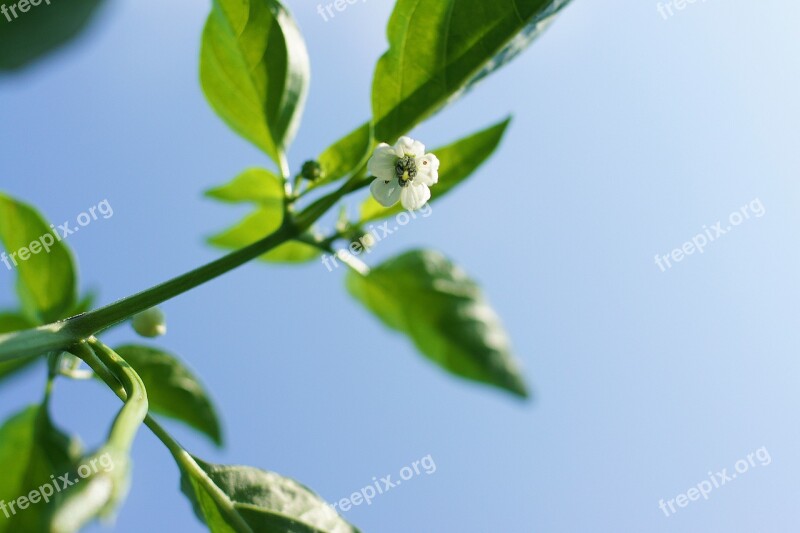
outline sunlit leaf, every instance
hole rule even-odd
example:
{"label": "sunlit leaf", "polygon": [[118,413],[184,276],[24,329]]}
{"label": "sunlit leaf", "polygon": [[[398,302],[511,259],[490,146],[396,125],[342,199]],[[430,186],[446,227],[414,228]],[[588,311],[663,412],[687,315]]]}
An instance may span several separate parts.
{"label": "sunlit leaf", "polygon": [[77,299],[77,280],[76,270],[71,253],[50,226],[34,208],[7,195],[0,193],[0,239],[6,250],[7,254],[0,255],[4,266],[0,266],[4,270],[8,268],[18,271],[17,287],[25,314],[35,321],[50,322],[64,317],[73,307]]}
{"label": "sunlit leaf", "polygon": [[[208,242],[212,245],[227,249],[239,249],[254,243],[277,230],[282,222],[282,208],[277,206],[265,206],[259,208],[233,227],[209,238]],[[289,264],[306,262],[314,259],[320,255],[319,249],[299,241],[291,241],[281,245],[260,257],[263,261]]]}
{"label": "sunlit leaf", "polygon": [[373,144],[372,133],[370,124],[363,124],[325,150],[319,157],[319,162],[322,168],[322,177],[314,186],[321,186],[336,181],[354,172],[371,151]]}
{"label": "sunlit leaf", "polygon": [[301,117],[309,82],[309,60],[303,39],[289,12],[276,0],[214,0],[212,11],[207,21],[203,35],[200,68],[201,83],[211,105],[230,127],[264,151],[280,166],[280,155],[292,141]]}
{"label": "sunlit leaf", "polygon": [[500,68],[528,46],[544,29],[559,10],[567,4],[569,0],[514,0],[501,2],[481,0],[398,0],[388,26],[389,51],[379,60],[375,73],[372,94],[373,119],[376,140],[391,143],[448,103],[460,97],[478,81]]}
{"label": "sunlit leaf", "polygon": [[254,202],[276,203],[282,205],[284,192],[280,179],[267,169],[253,168],[245,171],[228,183],[224,185],[208,190],[205,196],[221,201],[233,203]]}

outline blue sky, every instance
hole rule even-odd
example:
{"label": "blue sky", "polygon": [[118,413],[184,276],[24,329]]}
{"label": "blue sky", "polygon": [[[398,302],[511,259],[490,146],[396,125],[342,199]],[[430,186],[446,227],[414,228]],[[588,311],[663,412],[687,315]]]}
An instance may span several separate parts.
{"label": "blue sky", "polygon": [[[794,531],[800,524],[795,508],[800,482],[798,415],[800,253],[797,246],[800,152],[796,148],[800,85],[796,65],[798,5],[712,0],[691,4],[664,20],[654,2],[574,2],[527,53],[413,134],[433,147],[514,114],[514,121],[495,157],[461,189],[377,248],[372,263],[413,247],[439,247],[482,283],[509,330],[536,397],[528,403],[444,375],[418,355],[404,338],[388,332],[345,294],[341,271],[329,273],[319,262],[296,269],[252,264],[168,303],[169,334],[157,343],[188,361],[211,391],[224,419],[227,446],[221,451],[175,423],[167,425],[187,448],[209,461],[253,465],[295,477],[333,502],[430,454],[437,472],[419,476],[344,516],[367,532]],[[107,198],[115,215],[93,223],[68,241],[80,259],[82,287],[99,289],[102,304],[126,296],[215,258],[202,238],[236,221],[245,211],[203,200],[201,192],[267,159],[225,127],[205,102],[197,81],[199,35],[209,6],[192,1],[117,0],[110,3],[81,42],[18,76],[0,79],[0,188],[37,205],[52,221],[65,221]],[[384,28],[393,4],[387,0],[358,2],[327,22],[316,12],[316,2],[288,2],[308,40],[314,78],[304,122],[290,157],[296,167],[368,117],[371,68],[385,48]],[[115,527],[116,531],[204,531],[178,489],[177,467],[158,441],[146,430],[136,439],[134,485]],[[59,424],[80,433],[89,446],[100,443],[119,404],[98,383],[58,383],[55,413]],[[764,446],[772,458],[668,517],[657,507]],[[755,200],[765,209],[663,273],[654,261]],[[44,376],[41,366],[0,390],[1,414],[5,416],[40,398]],[[0,304],[12,303],[12,277],[0,269]],[[105,338],[110,344],[136,340],[129,328],[119,328]]]}

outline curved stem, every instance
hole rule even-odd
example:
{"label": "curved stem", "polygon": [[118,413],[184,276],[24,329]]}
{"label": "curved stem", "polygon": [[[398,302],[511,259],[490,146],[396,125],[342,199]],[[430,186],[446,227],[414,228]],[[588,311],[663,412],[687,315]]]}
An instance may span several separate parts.
{"label": "curved stem", "polygon": [[[251,528],[236,511],[231,500],[210,478],[206,472],[199,466],[191,454],[186,451],[154,418],[147,414],[144,418],[144,423],[165,446],[180,466],[182,470],[190,472],[193,476],[211,496],[232,524],[237,525],[237,531],[250,532]],[[84,360],[87,364],[123,402],[127,402],[129,397],[125,388],[116,375],[110,371],[103,360],[88,346],[82,342],[72,348],[80,358]],[[103,353],[103,349],[115,354],[119,358],[114,352],[95,339],[91,339],[92,346],[98,346],[98,352]]]}
{"label": "curved stem", "polygon": [[125,404],[119,413],[112,427],[108,442],[111,446],[128,453],[139,428],[146,418],[149,406],[145,387],[143,382],[137,373],[118,354],[95,338],[91,338],[88,342],[92,346],[86,348],[95,353],[97,357],[121,385],[126,395]]}

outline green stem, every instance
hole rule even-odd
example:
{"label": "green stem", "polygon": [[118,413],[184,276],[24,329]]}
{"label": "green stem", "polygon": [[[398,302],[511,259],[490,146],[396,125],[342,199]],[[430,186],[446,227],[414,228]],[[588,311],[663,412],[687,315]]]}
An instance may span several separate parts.
{"label": "green stem", "polygon": [[281,176],[285,183],[288,181],[291,173],[290,166],[286,154],[283,150],[279,150],[279,164]]}
{"label": "green stem", "polygon": [[125,404],[116,418],[111,430],[108,441],[109,445],[128,453],[139,428],[146,418],[148,411],[148,401],[145,386],[139,375],[118,354],[95,338],[91,338],[87,349],[93,352],[102,363],[121,385],[126,395]]}
{"label": "green stem", "polygon": [[[138,313],[167,301],[226,273],[301,235],[344,196],[369,184],[369,180],[356,173],[342,187],[312,204],[296,217],[294,221],[287,217],[282,226],[276,232],[253,244],[164,283],[91,312],[79,315],[70,319],[29,330],[0,335],[0,362],[66,349],[81,339],[85,339],[119,323]],[[282,172],[288,172],[288,165],[282,164]]]}
{"label": "green stem", "polygon": [[289,224],[285,224],[278,230],[260,241],[164,283],[91,312],[79,315],[68,320],[25,331],[0,335],[0,361],[36,355],[52,351],[64,350],[77,341],[94,335],[138,313],[169,300],[228,272],[256,258],[299,234],[298,230]]}
{"label": "green stem", "polygon": [[[198,481],[214,500],[228,519],[229,523],[234,524],[237,531],[252,532],[251,528],[236,511],[232,501],[210,478],[194,459],[154,418],[147,414],[144,418],[144,423],[152,432],[167,448],[184,471],[191,473],[194,479]],[[73,347],[79,357],[84,360],[87,364],[123,402],[127,404],[128,396],[126,389],[115,374],[111,372],[102,359],[89,347],[84,342]],[[94,338],[90,341],[93,346],[98,346],[98,351],[102,351],[101,346],[110,352],[115,353]]]}
{"label": "green stem", "polygon": [[320,241],[301,236],[298,240],[315,247],[334,256],[344,263],[347,266],[359,274],[365,276],[370,273],[370,267],[351,253],[345,254],[344,253],[340,254],[333,248],[332,242],[328,242],[328,240]]}
{"label": "green stem", "polygon": [[286,225],[264,239],[192,271],[150,289],[89,313],[77,316],[69,321],[72,330],[82,338],[95,334],[133,315],[155,306],[197,287],[234,269],[254,259],[294,237],[296,233],[290,226]]}
{"label": "green stem", "polygon": [[340,200],[348,194],[369,185],[370,180],[361,178],[357,173],[337,190],[313,203],[309,206],[297,216],[297,225],[304,230],[311,226],[317,220]]}

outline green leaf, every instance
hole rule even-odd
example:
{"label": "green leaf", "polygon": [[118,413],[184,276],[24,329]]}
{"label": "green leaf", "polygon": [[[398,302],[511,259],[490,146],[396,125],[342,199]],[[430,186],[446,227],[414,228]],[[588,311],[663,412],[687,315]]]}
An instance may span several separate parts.
{"label": "green leaf", "polygon": [[[264,205],[246,217],[243,221],[223,232],[209,238],[208,242],[215,246],[226,249],[239,249],[254,243],[277,230],[281,225],[283,213],[281,207]],[[269,262],[294,264],[306,262],[315,259],[320,253],[317,248],[298,241],[290,241],[261,256],[261,260]]]}
{"label": "green leaf", "polygon": [[209,197],[220,201],[234,203],[252,202],[275,203],[281,206],[283,202],[284,192],[280,179],[268,170],[259,168],[252,168],[243,172],[228,184],[208,190],[205,194]]}
{"label": "green leaf", "polygon": [[320,156],[318,160],[322,168],[322,178],[313,186],[316,187],[328,184],[347,176],[356,170],[371,152],[373,145],[373,141],[371,125],[367,123],[362,125],[325,150]]}
{"label": "green leaf", "polygon": [[389,49],[377,64],[373,83],[372,102],[376,139],[390,143],[449,103],[459,98],[477,82],[505,64],[528,46],[543,30],[555,14],[567,4],[569,0],[515,0],[500,2],[481,0],[398,0],[388,26]]}
{"label": "green leaf", "polygon": [[[508,118],[501,122],[445,147],[436,149],[432,151],[439,159],[441,163],[439,174],[439,181],[432,189],[431,203],[440,199],[474,173],[494,152],[502,139],[511,119]],[[370,195],[361,205],[361,223],[372,221],[391,216],[403,211],[403,206],[399,204],[387,209],[381,205]]]}
{"label": "green leaf", "polygon": [[135,345],[125,345],[114,350],[136,371],[144,383],[147,391],[150,411],[182,421],[209,437],[218,445],[223,445],[219,419],[207,392],[193,373],[179,360],[174,356],[158,349]]}
{"label": "green leaf", "polygon": [[75,305],[64,318],[70,317],[90,311],[94,306],[97,295],[96,293],[90,291],[85,294]]}
{"label": "green leaf", "polygon": [[308,55],[300,32],[288,11],[277,0],[215,0],[203,33],[200,67],[201,82],[207,98],[212,106],[231,128],[265,152],[280,166],[282,154],[290,144],[296,132],[306,98],[310,73]]}
{"label": "green leaf", "polygon": [[12,269],[17,262],[18,280],[17,287],[25,314],[39,321],[50,322],[63,318],[77,301],[77,279],[76,270],[71,253],[39,213],[31,206],[0,193],[0,239],[8,253],[5,260]]}
{"label": "green leaf", "polygon": [[[7,333],[24,330],[35,327],[36,326],[24,317],[14,313],[0,313],[0,333]],[[38,356],[31,356],[15,359],[5,362],[0,362],[0,381],[1,381],[17,373],[23,369],[28,367],[40,358]]]}
{"label": "green leaf", "polygon": [[54,0],[39,0],[39,6],[34,6],[29,3],[26,12],[21,11],[18,0],[1,0],[0,4],[4,6],[8,15],[0,15],[0,70],[14,70],[24,67],[48,53],[65,44],[79,35],[89,23],[102,4],[103,0],[72,0],[65,2]]}
{"label": "green leaf", "polygon": [[[52,509],[61,501],[62,494],[54,489],[51,475],[59,476],[71,470],[80,455],[80,443],[54,427],[48,414],[46,405],[35,405],[27,408],[7,420],[0,429],[0,470],[4,473],[0,478],[0,500],[9,505],[14,501],[16,512],[6,511],[12,516],[0,518],[0,533],[13,533],[21,531],[49,531],[48,523]],[[25,509],[18,508],[21,495],[29,499],[31,495],[38,501],[23,503]],[[46,501],[42,498],[44,493],[49,493]],[[33,491],[39,492],[39,497],[33,495]]]}
{"label": "green leaf", "polygon": [[434,362],[455,375],[496,386],[526,398],[527,390],[517,361],[512,354],[508,337],[496,313],[488,303],[478,285],[461,270],[438,252],[423,250],[414,250],[392,259],[373,269],[365,276],[349,271],[347,279],[347,287],[351,294],[389,327],[407,335],[422,353]]}
{"label": "green leaf", "polygon": [[190,500],[198,517],[207,524],[212,533],[232,532],[263,533],[357,533],[358,530],[339,517],[335,510],[309,489],[294,481],[274,473],[246,466],[231,466],[208,464],[192,456],[198,468],[188,468],[181,463],[182,489]]}

